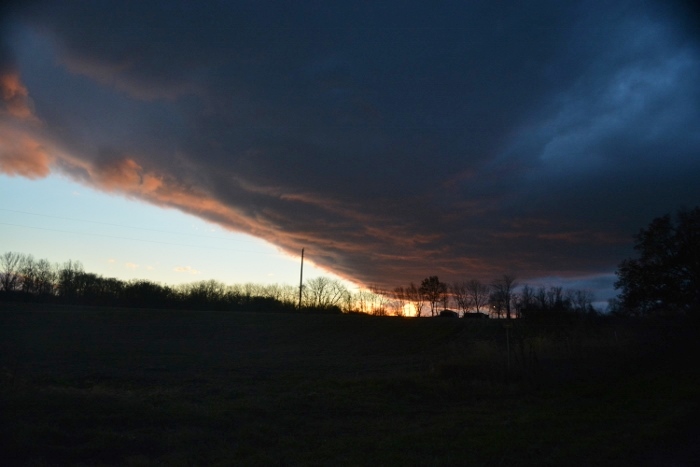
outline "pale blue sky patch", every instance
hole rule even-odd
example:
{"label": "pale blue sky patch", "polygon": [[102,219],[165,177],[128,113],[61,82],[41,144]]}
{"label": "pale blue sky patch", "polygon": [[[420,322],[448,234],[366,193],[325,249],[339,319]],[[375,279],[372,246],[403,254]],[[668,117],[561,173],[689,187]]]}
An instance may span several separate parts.
{"label": "pale blue sky patch", "polygon": [[[70,260],[81,261],[87,271],[124,280],[145,279],[171,284],[184,283],[207,279],[215,279],[228,284],[252,282],[262,284],[277,283],[294,285],[298,283],[300,258],[282,253],[275,247],[253,237],[228,231],[218,226],[172,209],[164,209],[139,201],[96,191],[56,175],[33,181],[18,177],[0,176],[0,242],[2,252],[14,251],[60,263]],[[305,277],[336,276],[313,265],[311,252],[306,252]]]}

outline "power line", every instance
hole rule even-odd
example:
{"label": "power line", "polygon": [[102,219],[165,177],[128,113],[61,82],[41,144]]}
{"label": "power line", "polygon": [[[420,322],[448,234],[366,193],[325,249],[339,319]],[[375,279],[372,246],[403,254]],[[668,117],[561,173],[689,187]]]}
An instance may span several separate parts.
{"label": "power line", "polygon": [[[271,253],[237,250],[221,247],[201,245],[196,245],[176,243],[142,239],[103,234],[80,232],[49,228],[37,227],[11,223],[0,222],[0,225],[4,225],[30,229],[64,233],[75,235],[82,235],[118,239],[135,241],[160,244],[174,246],[179,246],[196,248],[213,249],[241,253],[271,255],[283,257],[287,257],[289,256],[279,253]],[[210,238],[216,238],[218,237],[207,237]]]}
{"label": "power line", "polygon": [[[178,235],[182,235],[213,239],[228,240],[227,238],[200,234],[177,232],[164,230],[133,226],[122,224],[103,222],[76,218],[57,216],[10,209],[0,208],[0,211],[10,212],[35,216],[63,220],[74,221],[88,223],[139,230]],[[237,239],[238,242],[255,243],[257,241],[252,240]]]}

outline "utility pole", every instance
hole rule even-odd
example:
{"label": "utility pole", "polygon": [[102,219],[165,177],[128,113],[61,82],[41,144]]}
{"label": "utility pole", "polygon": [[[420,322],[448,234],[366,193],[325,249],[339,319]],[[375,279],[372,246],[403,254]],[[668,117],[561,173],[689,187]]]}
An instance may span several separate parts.
{"label": "utility pole", "polygon": [[302,300],[303,277],[303,270],[304,252],[304,248],[302,248],[301,255],[301,264],[300,275],[299,296],[299,300],[298,309],[301,310]]}

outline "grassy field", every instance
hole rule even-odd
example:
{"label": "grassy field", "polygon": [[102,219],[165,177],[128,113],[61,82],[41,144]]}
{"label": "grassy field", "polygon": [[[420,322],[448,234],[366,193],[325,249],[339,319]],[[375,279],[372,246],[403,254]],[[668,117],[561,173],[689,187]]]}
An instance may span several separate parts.
{"label": "grassy field", "polygon": [[447,319],[405,319],[347,315],[265,314],[13,306],[0,303],[0,455],[3,465],[612,465],[698,465],[700,376],[694,356],[699,348],[697,329],[681,326],[620,325],[530,326],[518,322],[506,330],[502,322]]}

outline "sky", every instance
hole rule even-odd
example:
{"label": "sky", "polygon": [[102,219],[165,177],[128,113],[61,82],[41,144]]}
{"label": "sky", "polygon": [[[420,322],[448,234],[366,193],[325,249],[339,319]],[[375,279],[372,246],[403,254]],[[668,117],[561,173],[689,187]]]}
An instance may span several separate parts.
{"label": "sky", "polygon": [[114,1],[6,1],[0,9],[0,248],[58,260],[81,260],[88,270],[108,276],[146,278],[170,283],[210,277],[227,282],[298,282],[299,251],[304,247],[314,274],[331,274],[356,284],[391,288],[434,275],[447,282],[476,278],[486,282],[509,273],[521,283],[591,289],[599,301],[612,297],[615,267],[633,252],[633,236],[654,218],[700,202],[700,19],[691,2],[622,1],[442,2],[264,2]]}
{"label": "sky", "polygon": [[[298,284],[300,277],[300,251],[293,255],[285,253],[273,245],[254,237],[229,231],[220,226],[172,208],[164,209],[145,202],[94,190],[58,175],[35,180],[17,177],[0,176],[0,243],[4,248],[2,252],[12,251],[30,254],[37,259],[47,259],[51,262],[62,264],[69,260],[81,262],[86,271],[124,280],[141,279],[172,285],[213,279],[228,284]],[[323,275],[342,279],[305,261],[305,278],[319,277]],[[351,288],[356,286],[345,279],[344,284]]]}

